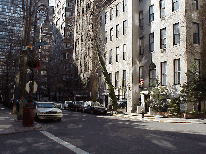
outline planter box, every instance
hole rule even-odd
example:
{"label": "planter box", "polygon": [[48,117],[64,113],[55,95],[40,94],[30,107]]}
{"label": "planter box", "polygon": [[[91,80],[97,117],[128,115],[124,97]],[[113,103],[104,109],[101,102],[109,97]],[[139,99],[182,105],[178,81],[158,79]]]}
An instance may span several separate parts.
{"label": "planter box", "polygon": [[206,118],[206,114],[200,115],[196,114],[184,113],[182,114],[185,116],[182,116],[186,119],[197,119]]}
{"label": "planter box", "polygon": [[126,109],[117,109],[117,112],[120,113],[126,113]]}

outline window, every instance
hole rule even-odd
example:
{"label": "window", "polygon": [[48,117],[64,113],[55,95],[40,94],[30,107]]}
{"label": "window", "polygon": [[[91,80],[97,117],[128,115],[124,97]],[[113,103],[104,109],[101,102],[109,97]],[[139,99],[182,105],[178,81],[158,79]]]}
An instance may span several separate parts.
{"label": "window", "polygon": [[126,19],[124,22],[123,20],[123,35],[127,34],[126,33],[127,23]]}
{"label": "window", "polygon": [[151,5],[149,8],[149,22],[155,21],[154,20],[154,5]]}
{"label": "window", "polygon": [[150,69],[149,72],[149,86],[155,86],[156,74],[156,69]]}
{"label": "window", "polygon": [[112,82],[112,74],[110,72],[108,75],[111,82]]}
{"label": "window", "polygon": [[140,49],[139,47],[140,53],[140,55],[143,55],[144,53],[144,37],[140,37],[139,41],[139,45]]}
{"label": "window", "polygon": [[105,14],[105,24],[107,24],[107,11]]}
{"label": "window", "polygon": [[64,43],[64,48],[67,49],[70,47],[69,44],[70,43]]}
{"label": "window", "polygon": [[166,47],[166,28],[164,28],[160,30],[160,49],[165,49]]}
{"label": "window", "polygon": [[145,67],[141,66],[139,68],[139,80],[142,79],[144,79],[144,73],[143,75],[144,68]]}
{"label": "window", "polygon": [[124,44],[123,47],[123,60],[126,60],[126,44]]}
{"label": "window", "polygon": [[119,60],[119,47],[116,47],[116,62],[120,61]]}
{"label": "window", "polygon": [[126,87],[126,70],[123,70],[123,74],[122,87]]}
{"label": "window", "polygon": [[173,44],[175,45],[180,44],[180,34],[179,23],[177,23],[173,25]]}
{"label": "window", "polygon": [[82,14],[84,14],[84,8],[82,8]]}
{"label": "window", "polygon": [[161,62],[161,85],[166,85],[166,80],[167,76],[166,72],[167,74],[166,70],[167,72],[167,62]]}
{"label": "window", "polygon": [[126,5],[127,1],[128,0],[123,0],[123,12],[125,12],[127,8],[127,3]]}
{"label": "window", "polygon": [[119,36],[119,25],[120,24],[116,25],[116,38],[120,37]]}
{"label": "window", "polygon": [[112,48],[109,53],[109,64],[113,63],[112,62]]}
{"label": "window", "polygon": [[172,11],[175,11],[179,9],[179,0],[173,0]]}
{"label": "window", "polygon": [[119,16],[119,6],[121,5],[117,4],[116,7],[116,16]]}
{"label": "window", "polygon": [[197,23],[193,22],[193,44],[200,44],[199,37],[199,23]]}
{"label": "window", "polygon": [[198,4],[199,6],[198,1],[199,0],[193,0],[193,4],[196,10],[198,10]]}
{"label": "window", "polygon": [[105,43],[107,43],[107,31],[105,31]]}
{"label": "window", "polygon": [[119,75],[119,71],[115,72],[115,87],[118,88]]}
{"label": "window", "polygon": [[149,44],[150,52],[154,51],[154,33],[155,32],[149,34]]}
{"label": "window", "polygon": [[111,8],[110,11],[110,20],[114,19],[113,18],[113,8]]}
{"label": "window", "polygon": [[180,59],[174,59],[174,83],[175,85],[180,84]]}
{"label": "window", "polygon": [[139,14],[139,26],[142,27],[143,27],[143,11],[140,11]]}
{"label": "window", "polygon": [[67,7],[70,7],[68,8],[72,7],[72,4],[68,2],[67,5]]}
{"label": "window", "polygon": [[160,18],[166,17],[165,16],[165,0],[160,0]]}
{"label": "window", "polygon": [[113,39],[113,28],[111,28],[110,31],[110,41],[114,40]]}

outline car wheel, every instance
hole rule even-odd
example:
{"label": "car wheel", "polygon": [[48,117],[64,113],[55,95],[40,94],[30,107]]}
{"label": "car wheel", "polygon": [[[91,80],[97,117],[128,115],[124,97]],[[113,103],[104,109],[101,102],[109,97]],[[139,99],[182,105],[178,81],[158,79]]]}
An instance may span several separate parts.
{"label": "car wheel", "polygon": [[64,110],[66,110],[66,107],[64,107]]}
{"label": "car wheel", "polygon": [[61,118],[57,119],[58,122],[62,121],[61,120]]}

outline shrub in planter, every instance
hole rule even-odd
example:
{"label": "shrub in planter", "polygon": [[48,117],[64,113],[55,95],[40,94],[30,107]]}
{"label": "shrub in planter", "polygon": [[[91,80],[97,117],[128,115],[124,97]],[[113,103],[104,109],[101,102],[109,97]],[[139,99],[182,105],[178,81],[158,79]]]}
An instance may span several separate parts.
{"label": "shrub in planter", "polygon": [[170,102],[169,107],[170,108],[169,113],[174,114],[175,113],[179,113],[180,111],[180,99],[178,98],[172,98]]}

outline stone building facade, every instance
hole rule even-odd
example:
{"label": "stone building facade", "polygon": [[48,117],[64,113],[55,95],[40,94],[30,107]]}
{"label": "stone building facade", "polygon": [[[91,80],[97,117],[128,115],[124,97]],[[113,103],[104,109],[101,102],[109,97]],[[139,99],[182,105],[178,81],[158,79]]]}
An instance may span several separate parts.
{"label": "stone building facade", "polygon": [[[154,83],[155,79],[159,80],[161,86],[165,87],[169,93],[169,98],[176,97],[180,94],[181,87],[187,80],[186,73],[194,61],[197,65],[201,64],[200,50],[201,46],[201,27],[198,15],[199,9],[204,2],[201,0],[177,0],[173,1],[169,0],[141,0],[137,1],[131,0],[115,0],[110,3],[112,4],[107,5],[101,15],[100,19],[102,22],[102,31],[105,42],[105,58],[106,66],[112,82],[115,88],[115,93],[119,101],[127,101],[127,112],[131,112],[135,111],[137,106],[147,107],[150,104],[145,104],[145,99],[147,98],[148,90]],[[102,91],[100,95],[103,101],[110,103],[106,86],[101,86]],[[187,109],[192,110],[192,105],[188,103]],[[84,30],[84,24],[80,25]],[[77,52],[76,56],[81,56]],[[81,28],[78,32],[81,32]],[[201,105],[203,108],[204,104]]]}
{"label": "stone building facade", "polygon": [[138,18],[137,14],[139,9],[137,1],[116,0],[118,1],[115,1],[105,9],[103,16],[104,21],[103,21],[105,28],[105,36],[107,40],[105,45],[106,59],[106,66],[111,80],[115,89],[115,93],[119,102],[127,102],[127,111],[129,112],[134,111],[137,104],[139,100],[139,68],[140,64],[138,52],[139,52],[138,39],[139,34],[138,27],[139,29],[138,23],[133,19]]}
{"label": "stone building facade", "polygon": [[55,90],[58,96],[57,95],[59,101],[72,100],[73,98],[73,90],[75,87],[74,76],[74,72],[75,68],[74,64],[73,59],[74,38],[74,34],[75,4],[75,0],[55,0],[55,2],[53,18],[54,31],[53,31],[55,52],[60,56],[59,58],[59,62],[61,62],[57,65],[61,65],[61,69],[58,69],[58,74],[59,78],[58,85]]}
{"label": "stone building facade", "polygon": [[[186,74],[194,61],[200,67],[201,59],[200,55],[201,37],[200,22],[197,15],[203,1],[189,0],[191,1],[182,0],[172,1],[168,0],[164,0],[158,1],[152,0],[150,1],[143,1],[139,2],[139,7],[141,8],[139,14],[139,22],[143,19],[143,24],[140,28],[140,40],[142,39],[144,51],[149,51],[151,54],[151,62],[155,64],[155,68],[149,68],[148,74],[145,79],[149,81],[149,85],[152,81],[153,75],[159,78],[160,85],[167,88],[169,93],[169,98],[176,97],[180,94],[181,87],[185,81],[187,83],[187,78]],[[192,104],[187,103],[187,109],[192,111]]]}

